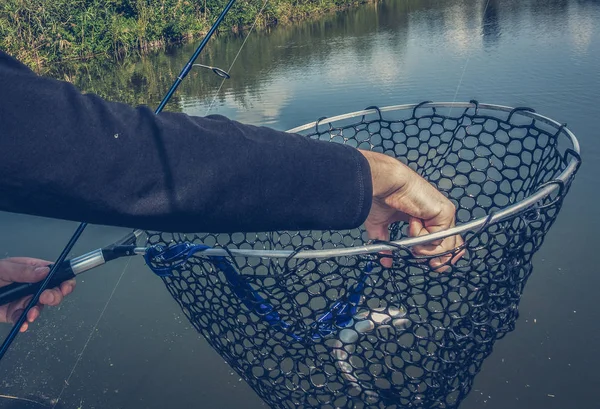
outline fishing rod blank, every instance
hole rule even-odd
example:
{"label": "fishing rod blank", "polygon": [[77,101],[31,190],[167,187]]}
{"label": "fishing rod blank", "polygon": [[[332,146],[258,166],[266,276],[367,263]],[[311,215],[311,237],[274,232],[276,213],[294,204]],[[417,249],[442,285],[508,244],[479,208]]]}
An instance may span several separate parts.
{"label": "fishing rod blank", "polygon": [[[236,0],[230,0],[208,32],[207,34],[185,66],[159,105],[155,112],[157,114],[161,112],[177,89],[180,84],[190,71],[195,61],[205,47],[212,36],[225,17],[231,7],[232,7]],[[220,72],[230,75],[219,69],[219,72],[212,70],[218,75],[221,76]]]}

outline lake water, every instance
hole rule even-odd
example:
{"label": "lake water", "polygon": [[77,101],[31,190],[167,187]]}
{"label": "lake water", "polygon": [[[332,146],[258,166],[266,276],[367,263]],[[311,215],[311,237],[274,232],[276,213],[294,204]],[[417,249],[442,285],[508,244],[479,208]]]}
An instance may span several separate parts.
{"label": "lake water", "polygon": [[[600,2],[589,0],[458,0],[432,1],[390,0],[286,27],[252,34],[239,54],[228,80],[219,91],[220,79],[207,71],[193,71],[168,108],[194,115],[220,113],[245,122],[286,129],[323,117],[354,111],[372,105],[383,106],[424,101],[478,101],[511,106],[528,106],[558,121],[567,123],[582,144],[583,164],[561,212],[534,261],[534,271],[524,291],[516,330],[497,342],[461,409],[490,408],[600,408],[596,392],[600,379],[600,336],[597,297],[600,281],[594,254],[598,250],[600,225],[598,213],[600,162]],[[20,336],[0,366],[0,393],[47,402],[60,397],[59,408],[165,408],[169,407],[242,408],[266,407],[191,327],[158,279],[137,259],[117,261],[80,277],[77,291],[59,308],[48,309],[30,332]],[[81,88],[119,101],[156,105],[195,47],[188,45],[139,59],[130,58],[115,66],[109,62],[95,63],[56,75],[67,75]],[[32,256],[55,259],[75,228],[75,223],[0,213],[0,256]],[[233,63],[244,37],[228,36],[214,40],[198,62],[227,69]],[[125,230],[91,225],[74,250],[75,256],[120,238]],[[0,407],[42,407],[0,397]],[[2,326],[0,336],[9,331]]]}

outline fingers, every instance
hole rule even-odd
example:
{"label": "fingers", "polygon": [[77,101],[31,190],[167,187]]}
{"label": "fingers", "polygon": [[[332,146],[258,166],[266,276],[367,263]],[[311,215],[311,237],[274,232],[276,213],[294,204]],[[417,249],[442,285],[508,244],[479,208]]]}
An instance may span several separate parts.
{"label": "fingers", "polygon": [[[63,295],[61,291],[57,289],[50,289],[44,291],[40,297],[40,303],[30,309],[27,314],[26,320],[20,328],[20,332],[25,332],[34,321],[39,318],[44,305],[58,305],[63,299]],[[7,310],[6,315],[8,323],[16,323],[23,313],[26,307],[31,300],[33,296],[26,296],[6,306]],[[66,288],[72,289],[71,285]]]}
{"label": "fingers", "polygon": [[62,302],[64,298],[72,292],[76,284],[75,279],[70,279],[60,284],[60,286],[55,288],[45,290],[41,295],[39,300],[40,304],[52,306],[56,306]]}
{"label": "fingers", "polygon": [[447,270],[451,267],[447,264],[451,256],[444,256],[438,257],[430,260],[429,265],[435,272],[442,273],[447,271]]}
{"label": "fingers", "polygon": [[379,253],[383,255],[380,259],[380,262],[383,267],[387,268],[391,268],[393,264],[393,258],[391,257],[392,253],[391,251],[383,251]]}
{"label": "fingers", "polygon": [[[443,256],[437,257],[430,260],[429,264],[432,269],[437,272],[441,273],[447,271],[450,267],[450,266],[455,264],[466,254],[466,250],[463,249],[455,253],[450,253]],[[453,246],[452,249],[458,248],[463,244],[461,238],[461,243]]]}
{"label": "fingers", "polygon": [[33,297],[34,296],[30,296],[24,297],[5,306],[6,310],[6,319],[8,323],[15,323],[19,318],[25,309],[26,307]]}
{"label": "fingers", "polygon": [[[43,280],[47,275],[50,270],[48,266],[51,262],[39,259],[23,257],[14,257],[0,260],[0,287],[16,282],[25,283],[34,283]],[[29,327],[40,315],[44,305],[56,306],[62,302],[65,296],[69,295],[73,290],[76,284],[74,278],[61,283],[59,287],[45,290],[40,296],[39,303],[30,309],[27,314],[26,320],[20,328],[20,332],[25,332]],[[31,301],[33,296],[31,295],[20,299],[6,305],[0,306],[0,322],[7,322],[12,323],[17,322],[23,313],[26,307]]]}
{"label": "fingers", "polygon": [[[369,229],[368,223],[365,227],[367,228],[368,237],[373,240],[378,240],[389,241],[390,237],[389,229],[387,225],[371,225]],[[381,265],[386,268],[391,268],[393,263],[393,259],[389,256],[393,255],[391,251],[383,251],[378,254],[384,255],[380,259]]]}
{"label": "fingers", "polygon": [[[22,324],[20,328],[20,332],[26,332],[31,324],[40,316],[43,306],[38,305],[30,309],[27,315],[26,321]],[[22,309],[17,309],[13,311],[13,316],[11,322],[16,322],[20,317],[24,310],[24,305]]]}
{"label": "fingers", "polygon": [[[378,240],[389,241],[390,237],[389,227],[387,223],[371,223],[367,222],[365,225],[369,238],[373,240]],[[385,256],[380,258],[381,265],[386,268],[391,268],[393,263],[392,257],[388,257],[393,253],[390,251],[384,251],[379,253]]]}
{"label": "fingers", "polygon": [[34,264],[30,264],[10,261],[14,259],[5,259],[0,261],[0,286],[3,286],[13,282],[30,283],[34,283],[40,281],[48,274],[49,270],[48,266],[42,266]]}
{"label": "fingers", "polygon": [[[425,256],[438,254],[442,252],[440,248],[444,243],[444,239],[437,239],[439,240],[434,240],[422,245],[418,245],[413,247],[413,252],[418,253],[418,255],[425,255]],[[426,235],[439,231],[438,229],[432,229],[425,226],[422,220],[412,217],[409,222],[409,236],[414,237],[418,237]]]}
{"label": "fingers", "polygon": [[[17,322],[23,313],[27,305],[31,300],[33,296],[29,296],[21,299],[17,301],[12,303],[8,306],[7,317],[9,317],[8,322],[13,323]],[[28,311],[26,321],[22,325],[19,332],[25,332],[34,321],[39,318],[44,306],[41,304],[37,304]]]}
{"label": "fingers", "polygon": [[[450,266],[456,263],[465,254],[465,250],[463,249],[456,253],[441,254],[458,248],[463,245],[464,241],[460,235],[456,235],[441,239],[431,241],[425,244],[412,247],[412,251],[415,256],[421,256],[430,257],[429,262],[430,267],[438,272],[444,272],[448,270]],[[409,236],[414,237],[427,235],[444,229],[437,226],[433,228],[425,226],[422,220],[414,217],[409,218]],[[390,236],[389,229],[387,224],[378,224],[366,222],[365,227],[370,239],[389,241]],[[387,268],[391,268],[393,263],[393,259],[385,256],[393,254],[391,251],[383,251],[380,261],[382,266]],[[432,256],[441,255],[438,257],[432,257]]]}
{"label": "fingers", "polygon": [[[456,262],[463,257],[466,253],[466,249],[462,248],[464,249],[460,250],[456,255],[455,254],[451,261],[451,264],[456,264]],[[459,245],[461,246],[464,244],[462,243]]]}
{"label": "fingers", "polygon": [[4,259],[4,261],[8,261],[14,263],[27,265],[34,266],[47,266],[51,264],[52,264],[52,262],[45,260],[35,258],[25,257],[11,257]]}
{"label": "fingers", "polygon": [[74,289],[76,285],[76,281],[75,279],[71,279],[64,282],[60,284],[60,290],[63,296],[66,296],[70,294]]}
{"label": "fingers", "polygon": [[59,304],[63,301],[63,294],[59,288],[51,288],[53,289],[48,289],[43,292],[40,296],[39,301],[40,304],[51,306],[55,306]]}
{"label": "fingers", "polygon": [[40,315],[43,308],[43,306],[41,305],[35,305],[28,313],[27,318],[27,322],[31,323],[35,321]]}
{"label": "fingers", "polygon": [[[412,251],[415,256],[424,256],[429,257],[444,254],[437,257],[433,257],[429,259],[429,264],[431,268],[440,273],[446,271],[462,257],[465,253],[464,249],[454,253],[443,254],[461,247],[465,243],[460,235],[455,235],[443,239],[435,240],[423,245],[413,246]],[[412,218],[409,222],[409,235],[413,237],[421,236],[433,233],[440,229],[432,228],[427,228],[421,220],[417,218]]]}

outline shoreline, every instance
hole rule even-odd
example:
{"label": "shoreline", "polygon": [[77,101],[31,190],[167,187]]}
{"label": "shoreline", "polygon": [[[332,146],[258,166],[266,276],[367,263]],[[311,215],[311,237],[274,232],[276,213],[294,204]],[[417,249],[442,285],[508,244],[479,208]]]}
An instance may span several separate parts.
{"label": "shoreline", "polygon": [[[175,24],[165,20],[152,24],[149,17],[144,17],[143,13],[155,12],[154,9],[139,10],[139,15],[127,19],[107,13],[106,18],[90,22],[85,20],[85,13],[95,13],[89,9],[79,11],[84,17],[63,14],[67,21],[43,21],[38,15],[48,10],[17,10],[14,15],[0,13],[0,48],[17,58],[39,74],[67,67],[72,64],[84,63],[107,57],[117,61],[132,54],[145,55],[155,51],[189,43],[205,36],[210,27],[205,15],[210,11],[206,9],[201,21],[196,17],[185,20],[190,26],[171,36],[161,35],[156,39],[156,30],[163,29],[163,34],[171,28],[164,24]],[[274,4],[269,4],[257,21],[255,31],[272,29],[278,26],[286,26],[328,14],[347,10],[368,3],[375,3],[382,0],[333,0],[329,3],[316,4],[311,2],[294,6],[284,1]],[[247,10],[232,10],[214,36],[238,35],[249,30],[258,15]],[[109,31],[110,39],[93,32],[96,26]],[[67,22],[80,19],[79,24]],[[33,17],[38,23],[31,23]],[[22,24],[25,19],[29,24]],[[55,0],[59,3],[63,0]]]}

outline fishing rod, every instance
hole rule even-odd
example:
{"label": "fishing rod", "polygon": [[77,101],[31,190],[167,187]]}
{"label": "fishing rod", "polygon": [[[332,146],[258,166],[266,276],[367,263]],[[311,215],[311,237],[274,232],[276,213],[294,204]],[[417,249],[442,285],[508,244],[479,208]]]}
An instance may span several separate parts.
{"label": "fishing rod", "polygon": [[[58,272],[47,282],[29,283],[14,283],[0,288],[0,306],[38,292],[45,287],[57,287],[63,282],[116,259],[139,255],[143,256],[149,268],[160,278],[171,277],[173,271],[183,266],[194,257],[201,257],[216,269],[223,272],[226,280],[233,293],[243,305],[263,319],[267,324],[282,331],[296,341],[316,340],[336,332],[339,328],[349,325],[357,311],[367,279],[374,266],[373,262],[367,262],[363,273],[355,285],[350,290],[348,296],[331,304],[315,321],[308,330],[302,333],[284,320],[269,301],[259,294],[245,277],[240,274],[233,261],[236,251],[223,248],[219,249],[200,244],[188,242],[180,242],[167,246],[156,245],[138,246],[137,241],[145,232],[138,228],[110,245],[94,250],[75,258],[58,262],[51,267]],[[301,250],[289,253],[286,259],[294,258]],[[227,255],[232,261],[226,260]]]}
{"label": "fishing rod", "polygon": [[[53,284],[64,281],[58,279],[72,273],[74,277],[75,271],[65,269],[63,264],[76,243],[87,226],[87,223],[83,222],[78,227],[61,253],[55,264],[51,266],[49,273],[43,281],[28,291],[35,289],[35,293],[33,297],[26,307],[21,315],[0,347],[0,360],[1,360],[15,339],[27,317],[28,312],[39,302],[39,298],[45,289],[53,287]],[[176,79],[173,84],[156,109],[155,114],[159,114],[164,108],[183,80],[188,74],[194,65],[194,63],[222,22],[236,0],[230,0],[223,10],[193,54]],[[225,79],[229,78],[229,74],[218,68],[197,64],[202,68],[207,68],[212,70],[216,74]],[[99,260],[93,257],[89,260],[82,260],[75,263],[76,271],[79,264],[93,263],[90,260]],[[13,294],[21,294],[23,290],[19,289],[13,287]]]}

